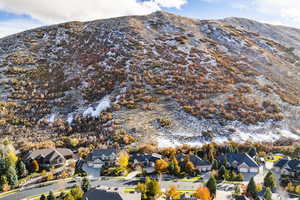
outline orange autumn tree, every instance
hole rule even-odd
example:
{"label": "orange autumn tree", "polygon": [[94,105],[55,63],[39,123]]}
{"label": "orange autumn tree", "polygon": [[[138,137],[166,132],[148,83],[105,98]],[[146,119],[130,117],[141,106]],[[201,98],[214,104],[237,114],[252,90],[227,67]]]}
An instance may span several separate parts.
{"label": "orange autumn tree", "polygon": [[160,173],[166,172],[168,168],[168,163],[166,161],[162,160],[157,160],[155,164],[155,170]]}
{"label": "orange autumn tree", "polygon": [[168,190],[166,194],[166,196],[171,198],[172,199],[177,200],[175,199],[180,199],[180,192],[177,191],[177,189],[176,185],[171,185]]}
{"label": "orange autumn tree", "polygon": [[206,187],[199,187],[196,191],[194,195],[197,199],[202,200],[212,200],[212,197],[210,192],[208,188]]}

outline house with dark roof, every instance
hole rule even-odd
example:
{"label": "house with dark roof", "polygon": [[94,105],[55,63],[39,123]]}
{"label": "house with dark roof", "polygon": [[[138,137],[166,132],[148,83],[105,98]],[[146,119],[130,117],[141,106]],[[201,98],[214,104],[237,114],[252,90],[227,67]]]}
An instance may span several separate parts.
{"label": "house with dark roof", "polygon": [[237,200],[249,200],[249,198],[247,198],[247,197],[243,195],[238,195],[240,196],[236,196],[232,199]]}
{"label": "house with dark roof", "polygon": [[84,194],[83,200],[141,200],[141,193],[134,192],[132,193],[124,193],[122,188],[105,188],[99,187],[101,188],[95,188],[88,191]]}
{"label": "house with dark roof", "polygon": [[[190,195],[185,193],[179,196],[181,197],[177,200],[197,200],[197,198],[192,196],[193,195]],[[173,200],[173,198],[169,197],[167,197],[166,200]]]}
{"label": "house with dark roof", "polygon": [[260,169],[260,167],[254,159],[246,153],[227,153],[229,154],[224,154],[218,157],[218,160],[219,162],[224,164],[226,162],[229,167],[237,170],[240,172],[245,173],[251,172],[252,173],[259,173]]}
{"label": "house with dark roof", "polygon": [[199,157],[200,156],[192,155],[186,155],[182,153],[181,153],[177,155],[176,158],[181,166],[184,165],[184,161],[185,157],[188,157],[189,159],[199,171],[200,172],[206,172],[210,171],[212,166],[211,165],[207,160],[204,160]]}
{"label": "house with dark roof", "polygon": [[66,161],[66,160],[74,158],[74,155],[72,151],[68,149],[64,148],[50,148],[46,149],[41,149],[30,151],[23,157],[23,159],[26,164],[30,164],[33,160],[36,160],[42,168],[57,167],[64,165],[64,164]]}
{"label": "house with dark roof", "polygon": [[89,167],[100,169],[104,166],[112,166],[116,163],[117,159],[117,153],[116,149],[95,149],[88,155],[85,161]]}
{"label": "house with dark roof", "polygon": [[286,157],[285,157],[276,162],[273,167],[274,167],[274,171],[281,174],[281,175],[298,176],[300,175],[300,160],[291,160],[290,158]]}
{"label": "house with dark roof", "polygon": [[155,162],[162,159],[162,157],[161,155],[156,153],[150,154],[144,154],[132,153],[130,157],[130,162],[135,166],[139,166],[143,167],[144,171],[148,172],[146,173],[151,173],[155,171]]}

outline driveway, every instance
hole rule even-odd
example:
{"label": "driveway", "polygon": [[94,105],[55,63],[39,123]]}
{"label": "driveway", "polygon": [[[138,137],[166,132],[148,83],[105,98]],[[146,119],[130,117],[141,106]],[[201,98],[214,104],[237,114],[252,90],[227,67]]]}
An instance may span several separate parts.
{"label": "driveway", "polygon": [[100,169],[88,167],[86,163],[85,162],[82,166],[82,169],[89,175],[87,176],[91,176],[95,178],[99,178],[100,176]]}
{"label": "driveway", "polygon": [[216,199],[219,200],[230,200],[232,195],[232,192],[226,191],[217,190],[216,195]]}

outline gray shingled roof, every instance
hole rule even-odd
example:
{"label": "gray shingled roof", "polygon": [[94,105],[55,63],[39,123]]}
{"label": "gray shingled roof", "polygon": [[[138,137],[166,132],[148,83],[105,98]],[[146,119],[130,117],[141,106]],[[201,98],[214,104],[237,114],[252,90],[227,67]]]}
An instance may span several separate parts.
{"label": "gray shingled roof", "polygon": [[190,161],[196,166],[206,166],[211,164],[206,160],[204,160],[197,156],[193,155],[186,155],[182,153],[181,153],[177,155],[176,158],[179,162],[183,162],[184,158],[187,156],[189,156]]}
{"label": "gray shingled roof", "polygon": [[115,192],[108,192],[104,190],[94,189],[92,189],[85,193],[83,200],[114,200],[123,200],[119,193]]}
{"label": "gray shingled roof", "polygon": [[109,156],[114,153],[114,154],[118,154],[117,153],[116,149],[112,149],[113,148],[109,149],[96,149],[91,152],[86,159],[88,161],[92,161],[92,157],[96,157],[101,158],[102,156],[103,155],[107,157],[108,156]]}
{"label": "gray shingled roof", "polygon": [[139,193],[125,193],[120,190],[117,188],[114,190],[112,190],[108,191],[104,189],[94,188],[85,193],[83,200],[141,200],[141,194]]}
{"label": "gray shingled roof", "polygon": [[259,167],[259,166],[254,159],[250,157],[247,153],[227,153],[229,154],[222,155],[218,157],[218,161],[219,160],[223,162],[225,159],[226,156],[228,162],[231,163],[233,163],[235,160],[237,163],[237,165],[239,165],[243,163],[245,163],[250,167]]}
{"label": "gray shingled roof", "polygon": [[282,167],[290,160],[286,159],[281,159],[275,163],[274,166],[275,167],[283,168]]}
{"label": "gray shingled roof", "polygon": [[299,172],[300,170],[300,160],[289,160],[287,164],[289,168],[287,169],[290,171],[295,172]]}
{"label": "gray shingled roof", "polygon": [[73,155],[73,153],[71,150],[64,148],[59,148],[55,149],[53,148],[49,148],[47,149],[42,149],[34,150],[30,152],[29,152],[24,156],[24,160],[33,160],[37,159],[41,157],[45,158],[50,161],[58,157],[63,157]]}
{"label": "gray shingled roof", "polygon": [[133,153],[130,158],[130,160],[134,160],[132,161],[136,160],[136,161],[141,163],[148,162],[156,162],[156,161],[161,159],[161,156],[159,155],[155,156],[157,155],[143,154],[141,154]]}

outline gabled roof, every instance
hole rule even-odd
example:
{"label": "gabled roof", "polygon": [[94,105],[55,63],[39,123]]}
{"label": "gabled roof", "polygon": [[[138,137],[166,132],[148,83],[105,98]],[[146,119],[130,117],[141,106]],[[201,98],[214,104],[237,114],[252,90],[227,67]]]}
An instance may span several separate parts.
{"label": "gabled roof", "polygon": [[119,193],[115,192],[110,192],[103,190],[96,189],[92,189],[85,193],[83,200],[100,200],[98,199],[105,200],[123,200]]}
{"label": "gabled roof", "polygon": [[24,160],[26,161],[38,159],[42,157],[50,161],[55,159],[58,157],[62,157],[63,159],[66,155],[67,156],[73,155],[73,152],[71,150],[64,148],[50,148],[46,149],[42,149],[34,150],[29,152],[24,156]]}
{"label": "gabled roof", "polygon": [[54,149],[54,151],[53,151],[46,156],[45,155],[45,159],[50,161],[54,160],[58,158],[64,158],[64,157],[61,153]]}
{"label": "gabled roof", "polygon": [[119,190],[120,189],[110,190],[100,189],[94,188],[85,193],[83,200],[141,200],[141,194],[139,193],[125,193]]}
{"label": "gabled roof", "polygon": [[102,156],[106,156],[107,157],[113,154],[117,154],[117,153],[116,149],[109,148],[111,149],[96,149],[91,152],[87,157],[86,160],[88,161],[92,161],[96,156],[96,158],[100,158],[100,160]]}
{"label": "gabled roof", "polygon": [[180,162],[181,161],[183,161],[186,156],[185,154],[181,153],[180,153],[176,155],[176,159]]}
{"label": "gabled roof", "polygon": [[287,162],[287,166],[285,168],[289,171],[300,171],[300,160],[290,160]]}
{"label": "gabled roof", "polygon": [[250,157],[247,153],[227,153],[229,154],[225,154],[218,157],[218,161],[219,160],[222,162],[224,162],[226,156],[228,162],[230,163],[237,162],[237,165],[239,165],[243,163],[247,164],[250,167],[259,167],[259,166],[254,159]]}
{"label": "gabled roof", "polygon": [[114,153],[115,155],[117,151],[116,150],[116,149],[111,148],[109,149],[97,149],[93,150],[91,154],[94,156],[100,156],[104,155],[105,156],[109,156]]}
{"label": "gabled roof", "polygon": [[196,166],[206,166],[211,164],[208,161],[204,160],[197,156],[193,155],[186,155],[182,153],[181,153],[177,155],[176,158],[179,162],[183,162],[185,157],[188,156],[189,156],[189,160]]}
{"label": "gabled roof", "polygon": [[275,163],[274,166],[275,167],[283,168],[282,167],[290,160],[286,159],[281,159]]}
{"label": "gabled roof", "polygon": [[233,199],[238,200],[247,200],[249,198],[244,197],[246,196],[241,195],[239,196],[237,196]]}
{"label": "gabled roof", "polygon": [[205,160],[202,160],[200,157],[192,155],[190,157],[190,161],[196,166],[206,166],[211,164],[207,161]]}
{"label": "gabled roof", "polygon": [[139,162],[156,162],[156,161],[161,159],[161,156],[158,154],[151,154],[153,155],[147,154],[140,154],[134,153],[132,154],[130,159],[134,161],[135,160]]}

